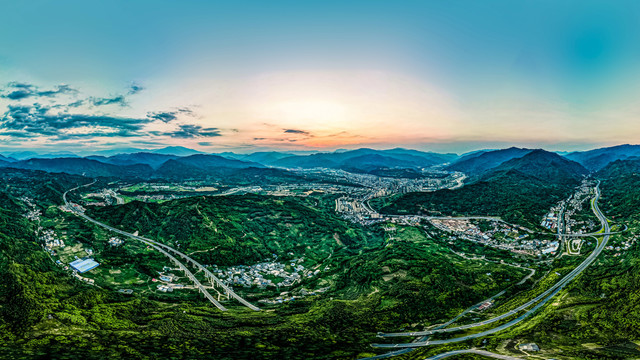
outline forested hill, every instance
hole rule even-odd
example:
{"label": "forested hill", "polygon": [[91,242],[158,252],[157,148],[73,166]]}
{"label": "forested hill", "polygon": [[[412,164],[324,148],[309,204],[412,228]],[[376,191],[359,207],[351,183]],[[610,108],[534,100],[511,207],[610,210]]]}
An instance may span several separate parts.
{"label": "forested hill", "polygon": [[638,211],[640,207],[640,160],[616,160],[605,167],[596,173],[596,177],[602,180],[603,200],[603,208],[608,216],[614,219],[620,218],[624,218],[628,220],[640,218]]}
{"label": "forested hill", "polygon": [[479,176],[491,169],[509,160],[522,157],[533,150],[530,149],[512,147],[505,149],[488,151],[477,153],[473,153],[462,157],[447,167],[448,170],[453,171],[460,171],[470,176]]}
{"label": "forested hill", "polygon": [[[8,196],[16,198],[26,195],[34,199],[36,203],[42,206],[46,206],[54,204],[59,205],[63,203],[62,194],[67,190],[74,187],[91,182],[92,179],[77,175],[71,175],[63,173],[55,174],[37,170],[31,170],[7,168],[0,168],[0,193],[3,192]],[[16,208],[7,206],[9,208],[14,209]]]}
{"label": "forested hill", "polygon": [[121,206],[103,208],[91,210],[88,214],[114,226],[130,231],[139,231],[141,235],[160,240],[187,252],[200,251],[193,256],[206,264],[213,263],[221,265],[242,264],[260,262],[274,254],[281,255],[293,252],[298,256],[311,256],[320,259],[326,258],[334,248],[366,243],[366,237],[356,229],[350,228],[345,221],[332,214],[306,206],[300,198],[283,198],[248,194],[244,195],[217,197],[196,197],[170,201],[159,204],[153,203],[132,202]]}
{"label": "forested hill", "polygon": [[487,180],[499,174],[514,171],[521,173],[526,176],[540,180],[552,184],[567,184],[572,186],[584,176],[589,171],[576,162],[567,159],[559,155],[541,149],[537,149],[530,152],[520,158],[514,158],[505,162],[490,170],[483,176],[482,180]]}
{"label": "forested hill", "polygon": [[510,160],[487,173],[478,180],[457,190],[443,190],[427,193],[409,193],[389,199],[381,199],[371,202],[373,206],[378,207],[380,212],[387,214],[416,214],[456,216],[469,215],[498,216],[509,222],[521,224],[530,227],[536,227],[540,218],[552,205],[569,195],[578,184],[586,170],[576,163],[565,159],[558,155],[541,150],[536,150],[520,158]]}
{"label": "forested hill", "polygon": [[600,170],[595,174],[597,178],[605,179],[609,179],[629,175],[640,173],[640,159],[631,159],[629,160],[617,160],[609,164]]}

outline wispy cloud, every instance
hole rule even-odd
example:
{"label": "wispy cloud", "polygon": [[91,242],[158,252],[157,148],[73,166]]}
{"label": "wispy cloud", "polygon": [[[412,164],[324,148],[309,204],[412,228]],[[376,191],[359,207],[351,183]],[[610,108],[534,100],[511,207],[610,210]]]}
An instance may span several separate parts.
{"label": "wispy cloud", "polygon": [[284,129],[284,133],[288,134],[292,134],[307,135],[307,136],[311,134],[307,131],[296,129]]}
{"label": "wispy cloud", "polygon": [[151,112],[147,114],[147,117],[167,123],[176,120],[182,114],[192,116],[194,115],[192,110],[188,108],[181,108],[171,111],[165,111]]}
{"label": "wispy cloud", "polygon": [[45,90],[41,90],[36,86],[32,84],[17,82],[9,82],[2,91],[0,97],[2,97],[11,100],[20,100],[33,97],[52,97],[63,94],[75,94],[79,91],[65,84],[56,85],[53,89]]}
{"label": "wispy cloud", "polygon": [[121,107],[125,107],[129,105],[128,97],[132,95],[136,95],[145,89],[143,86],[136,83],[132,83],[129,87],[126,94],[113,95],[109,97],[92,97],[87,100],[94,106],[103,106],[116,105]]}
{"label": "wispy cloud", "polygon": [[179,124],[177,130],[158,134],[168,136],[175,138],[185,139],[222,136],[220,129],[211,127],[205,128],[199,125],[189,124]]}
{"label": "wispy cloud", "polygon": [[132,83],[128,92],[129,95],[134,95],[140,92],[145,89],[144,87],[136,83]]}
{"label": "wispy cloud", "polygon": [[89,99],[92,105],[97,106],[118,105],[123,107],[128,105],[128,103],[124,95],[119,95],[115,96],[106,98],[97,98],[93,97]]}

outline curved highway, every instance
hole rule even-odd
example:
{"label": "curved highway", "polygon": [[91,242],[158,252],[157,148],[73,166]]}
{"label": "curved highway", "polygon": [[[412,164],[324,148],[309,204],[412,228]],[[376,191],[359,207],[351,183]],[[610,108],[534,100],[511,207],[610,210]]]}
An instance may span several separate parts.
{"label": "curved highway", "polygon": [[604,235],[603,239],[592,253],[583,262],[560,281],[544,292],[533,299],[515,309],[490,319],[479,322],[446,329],[436,329],[418,332],[392,333],[380,334],[379,337],[410,336],[421,336],[447,332],[453,332],[481,326],[489,324],[513,315],[527,308],[541,300],[541,302],[517,318],[495,328],[478,333],[462,337],[443,340],[425,341],[421,341],[409,343],[389,344],[372,344],[373,347],[386,348],[411,348],[431,345],[442,344],[464,341],[471,339],[485,336],[503,330],[516,324],[533,313],[545,304],[565,286],[583,271],[591,264],[604,248],[609,239],[610,228],[607,219],[602,213],[597,205],[597,201],[600,196],[599,184],[596,188],[596,195],[592,202],[592,209],[601,222]]}
{"label": "curved highway", "polygon": [[482,350],[472,349],[466,350],[456,350],[443,353],[424,359],[425,360],[437,360],[442,359],[453,356],[464,354],[475,354],[493,358],[507,360],[522,360],[524,359],[511,356],[498,354]]}
{"label": "curved highway", "polygon": [[82,187],[91,185],[92,183],[74,188],[67,191],[63,194],[63,199],[67,207],[77,215],[88,221],[106,229],[137,240],[149,245],[171,258],[174,262],[178,263],[180,267],[195,284],[202,293],[217,307],[223,311],[228,310],[215,300],[196,278],[174,257],[167,252],[174,253],[192,264],[197,268],[204,272],[205,276],[212,281],[212,284],[220,286],[228,295],[234,298],[244,305],[255,311],[259,311],[261,309],[250,303],[235,293],[232,289],[227,286],[218,278],[206,268],[187,255],[166,245],[150,239],[129,233],[102,223],[73,208],[67,200],[67,193]]}

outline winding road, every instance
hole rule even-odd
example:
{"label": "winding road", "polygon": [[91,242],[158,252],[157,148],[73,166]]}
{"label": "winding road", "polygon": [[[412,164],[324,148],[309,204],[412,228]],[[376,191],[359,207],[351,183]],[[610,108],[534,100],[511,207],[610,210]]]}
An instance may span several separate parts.
{"label": "winding road", "polygon": [[511,356],[498,354],[482,350],[472,349],[466,350],[456,350],[443,353],[424,359],[425,360],[437,360],[442,359],[453,356],[464,354],[475,354],[493,358],[497,359],[510,360],[524,360],[521,358],[513,357]]}
{"label": "winding road", "polygon": [[417,332],[393,333],[383,333],[377,336],[382,337],[415,336],[424,336],[439,333],[454,332],[486,325],[514,315],[538,302],[539,303],[518,317],[502,325],[474,334],[450,339],[429,341],[429,340],[406,343],[386,344],[372,344],[371,347],[384,348],[411,348],[465,341],[471,339],[482,337],[504,330],[520,322],[543,306],[570,282],[589,266],[597,257],[605,247],[610,237],[610,227],[606,218],[602,213],[597,204],[600,195],[599,184],[596,188],[596,195],[591,203],[592,210],[601,222],[602,226],[600,234],[604,236],[594,251],[579,265],[562,279],[547,290],[528,302],[512,310],[490,319],[484,320],[480,322],[449,328],[440,328]]}

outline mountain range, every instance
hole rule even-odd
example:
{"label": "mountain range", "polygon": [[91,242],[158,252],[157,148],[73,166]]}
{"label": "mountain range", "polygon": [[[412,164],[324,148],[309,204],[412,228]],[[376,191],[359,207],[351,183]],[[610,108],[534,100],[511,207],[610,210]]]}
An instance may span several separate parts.
{"label": "mountain range", "polygon": [[578,162],[591,171],[596,171],[600,170],[609,164],[617,160],[624,160],[636,158],[640,158],[640,145],[633,145],[625,144],[616,146],[602,148],[581,152],[573,152],[566,155],[567,158]]}
{"label": "mountain range", "polygon": [[[419,176],[421,169],[436,167],[440,169],[463,172],[469,176],[468,183],[479,180],[490,172],[501,171],[515,164],[514,160],[523,158],[531,153],[543,151],[539,150],[513,147],[495,150],[481,150],[459,156],[451,153],[445,154],[398,148],[382,150],[364,148],[353,150],[341,150],[308,154],[272,151],[238,154],[230,152],[208,154],[182,147],[169,147],[155,150],[132,149],[116,154],[103,153],[83,157],[67,152],[40,154],[28,151],[0,154],[0,167],[8,167],[93,176],[152,178],[161,177],[179,178],[200,177],[248,169],[257,172],[277,168],[282,172],[294,168],[306,169],[320,167],[338,169],[358,173],[366,173],[384,176],[407,177]],[[574,164],[579,164],[589,172],[600,172],[618,161],[640,160],[640,145],[620,145],[581,152],[564,153],[556,158],[572,161],[563,165],[571,167],[570,172],[578,172]],[[536,164],[538,170],[550,164]]]}

